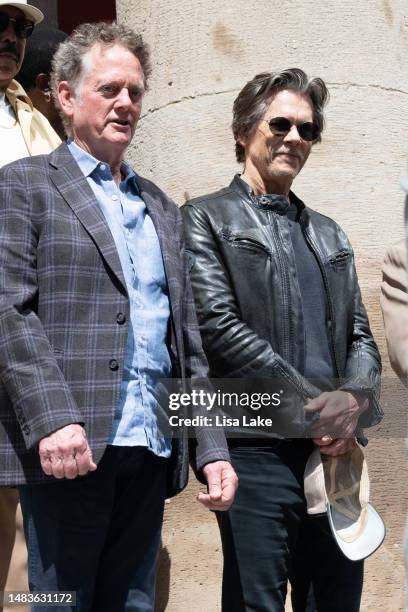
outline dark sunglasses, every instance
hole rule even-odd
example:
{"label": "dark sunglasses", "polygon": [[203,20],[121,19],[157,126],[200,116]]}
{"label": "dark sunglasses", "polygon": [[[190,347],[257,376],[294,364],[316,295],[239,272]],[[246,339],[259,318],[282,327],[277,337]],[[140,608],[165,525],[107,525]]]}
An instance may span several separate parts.
{"label": "dark sunglasses", "polygon": [[319,137],[320,133],[319,127],[314,122],[305,122],[300,124],[292,123],[287,117],[274,117],[269,120],[265,120],[268,124],[271,131],[274,135],[284,136],[289,133],[293,125],[296,125],[297,130],[301,138],[306,141],[314,141]]}
{"label": "dark sunglasses", "polygon": [[13,23],[16,36],[21,39],[25,39],[29,37],[32,33],[34,29],[34,23],[28,20],[23,18],[17,19],[9,17],[9,15],[5,13],[0,13],[0,33],[6,31],[10,23]]}

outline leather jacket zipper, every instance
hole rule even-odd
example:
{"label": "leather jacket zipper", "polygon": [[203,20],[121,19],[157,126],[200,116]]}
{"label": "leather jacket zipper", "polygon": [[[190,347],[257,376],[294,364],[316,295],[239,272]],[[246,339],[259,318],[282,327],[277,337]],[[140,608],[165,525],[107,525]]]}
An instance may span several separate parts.
{"label": "leather jacket zipper", "polygon": [[332,264],[340,263],[348,258],[350,253],[347,249],[341,249],[334,257],[330,258],[329,262]]}
{"label": "leather jacket zipper", "polygon": [[342,249],[332,257],[329,259],[329,263],[333,266],[334,269],[341,269],[347,265],[347,262],[349,258],[350,254],[349,250],[345,249]]}
{"label": "leather jacket zipper", "polygon": [[287,313],[289,325],[288,326],[284,325],[282,327],[283,332],[282,333],[283,338],[282,341],[283,348],[282,353],[283,358],[293,365],[293,359],[290,340],[293,336],[290,293],[289,288],[290,284],[289,277],[289,273],[286,264],[285,258],[283,254],[284,250],[284,244],[279,229],[278,222],[275,216],[269,212],[268,213],[269,218],[272,219],[273,227],[275,231],[278,244],[276,251],[282,273],[282,290],[283,312]]}
{"label": "leather jacket zipper", "polygon": [[230,243],[234,246],[239,246],[243,248],[262,250],[270,257],[270,251],[260,242],[255,239],[247,237],[239,237],[232,234],[228,234],[222,231],[221,235]]}
{"label": "leather jacket zipper", "polygon": [[[334,328],[335,328],[333,304],[330,293],[328,280],[325,269],[317,248],[313,240],[307,230],[301,224],[302,231],[306,240],[315,256],[319,266],[322,276],[326,292],[329,313],[330,333],[330,344],[331,352],[337,374],[337,378],[340,378],[340,374],[335,348]],[[343,253],[341,257],[344,257]]]}

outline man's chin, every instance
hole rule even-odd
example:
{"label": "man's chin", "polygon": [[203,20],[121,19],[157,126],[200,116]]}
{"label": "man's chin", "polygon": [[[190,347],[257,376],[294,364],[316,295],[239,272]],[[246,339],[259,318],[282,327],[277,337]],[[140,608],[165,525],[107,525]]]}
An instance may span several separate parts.
{"label": "man's chin", "polygon": [[130,127],[126,125],[126,128],[121,127],[117,127],[112,123],[110,127],[109,139],[113,144],[122,143],[126,146],[130,143],[133,137],[133,133]]}
{"label": "man's chin", "polygon": [[9,58],[0,58],[0,86],[4,85],[8,86],[12,79],[17,75],[18,69],[17,63],[10,58],[9,61],[5,61]]}
{"label": "man's chin", "polygon": [[293,158],[292,160],[288,161],[281,159],[279,165],[279,171],[283,174],[294,179],[297,176],[301,169],[301,164],[299,159]]}
{"label": "man's chin", "polygon": [[123,149],[126,149],[129,145],[132,139],[132,138],[125,134],[118,134],[111,138],[110,140],[110,145],[115,147],[118,148],[123,147]]}
{"label": "man's chin", "polygon": [[300,170],[300,168],[298,165],[296,168],[290,165],[281,165],[283,166],[279,168],[279,174],[288,178],[294,179],[298,174]]}

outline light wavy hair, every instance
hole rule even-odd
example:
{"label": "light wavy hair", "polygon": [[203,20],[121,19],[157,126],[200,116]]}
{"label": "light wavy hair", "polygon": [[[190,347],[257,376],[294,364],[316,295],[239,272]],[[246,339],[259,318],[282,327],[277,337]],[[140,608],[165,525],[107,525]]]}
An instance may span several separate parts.
{"label": "light wavy hair", "polygon": [[61,81],[67,81],[73,90],[80,96],[80,86],[84,76],[90,68],[88,55],[91,49],[96,45],[106,48],[119,45],[131,52],[139,61],[143,72],[145,90],[148,86],[148,79],[151,73],[150,54],[149,47],[143,40],[142,36],[126,26],[115,22],[111,23],[100,22],[96,23],[84,23],[77,27],[72,33],[59,47],[52,60],[51,86],[54,102],[60,113],[67,135],[72,131],[69,118],[63,113],[58,100],[58,86]]}

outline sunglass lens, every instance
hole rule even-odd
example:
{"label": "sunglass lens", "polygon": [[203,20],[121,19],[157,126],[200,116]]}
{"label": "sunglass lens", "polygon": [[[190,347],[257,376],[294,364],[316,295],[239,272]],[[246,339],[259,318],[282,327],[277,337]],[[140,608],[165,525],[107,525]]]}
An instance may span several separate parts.
{"label": "sunglass lens", "polygon": [[14,30],[17,36],[22,39],[27,38],[31,35],[34,29],[34,25],[31,21],[24,19],[17,19],[11,18],[5,13],[0,13],[0,32],[4,32],[9,27],[10,21],[14,27]]}
{"label": "sunglass lens", "polygon": [[291,128],[291,123],[287,118],[283,117],[274,117],[269,122],[269,126],[272,133],[276,135],[283,135],[289,132]]}
{"label": "sunglass lens", "polygon": [[2,32],[6,30],[9,24],[10,20],[8,15],[4,13],[0,13],[0,32]]}
{"label": "sunglass lens", "polygon": [[28,21],[21,21],[16,23],[16,33],[19,37],[24,38],[28,38],[32,33],[34,29],[34,24]]}
{"label": "sunglass lens", "polygon": [[319,131],[317,127],[314,123],[310,122],[306,122],[298,126],[298,131],[302,139],[307,141],[311,141],[315,140],[318,136]]}

